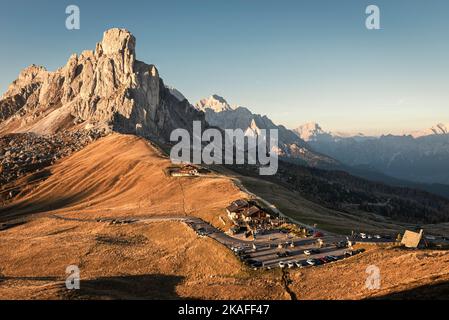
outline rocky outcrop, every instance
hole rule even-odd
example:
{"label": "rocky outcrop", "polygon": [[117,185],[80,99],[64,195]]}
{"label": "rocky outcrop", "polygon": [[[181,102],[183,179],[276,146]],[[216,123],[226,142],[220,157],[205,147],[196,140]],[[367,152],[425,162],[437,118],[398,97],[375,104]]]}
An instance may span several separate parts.
{"label": "rocky outcrop", "polygon": [[164,142],[168,141],[171,131],[176,128],[183,128],[191,130],[193,120],[204,121],[204,114],[194,109],[186,99],[181,101],[166,88],[155,66],[136,60],[136,40],[131,33],[123,29],[112,29],[105,32],[102,40],[93,51],[85,51],[79,55],[72,55],[65,66],[52,73],[41,67],[32,66],[22,71],[18,79],[13,82],[0,101],[0,134],[23,132],[33,132],[45,134],[52,134],[66,128],[88,126],[106,126],[115,131],[136,134]]}
{"label": "rocky outcrop", "polygon": [[37,135],[32,133],[11,134],[0,137],[0,201],[7,200],[14,196],[16,188],[11,189],[10,183],[28,174],[33,173],[38,174],[39,171],[53,164],[60,159],[66,157],[83,148],[92,142],[102,137],[105,132],[92,129],[93,130],[62,131],[56,134],[48,136]]}

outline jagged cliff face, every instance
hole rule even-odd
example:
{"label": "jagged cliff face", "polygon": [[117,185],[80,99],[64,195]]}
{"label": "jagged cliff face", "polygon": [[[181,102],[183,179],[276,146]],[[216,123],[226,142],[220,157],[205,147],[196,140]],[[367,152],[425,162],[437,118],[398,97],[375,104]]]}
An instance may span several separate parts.
{"label": "jagged cliff face", "polygon": [[65,66],[51,73],[40,66],[31,66],[22,71],[17,80],[13,82],[0,101],[0,134],[16,132],[32,132],[48,134],[76,126],[103,126],[122,133],[131,133],[166,142],[172,130],[176,128],[183,128],[191,130],[193,120],[201,120],[204,124],[204,114],[194,109],[188,101],[172,94],[165,86],[155,66],[137,61],[135,52],[136,40],[130,32],[122,29],[112,29],[105,32],[103,39],[96,47],[95,51],[85,51],[80,55],[72,55]]}

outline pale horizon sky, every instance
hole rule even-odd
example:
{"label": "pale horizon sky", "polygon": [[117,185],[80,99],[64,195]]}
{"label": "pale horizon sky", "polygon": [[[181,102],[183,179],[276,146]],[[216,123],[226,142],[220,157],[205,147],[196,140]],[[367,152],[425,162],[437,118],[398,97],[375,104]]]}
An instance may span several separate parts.
{"label": "pale horizon sky", "polygon": [[[260,0],[220,0],[125,1],[32,1],[18,0],[0,2],[0,35],[4,44],[0,53],[0,91],[2,95],[23,68],[34,63],[53,70],[64,65],[71,54],[94,48],[104,31],[112,27],[122,27],[131,31],[137,38],[137,59],[157,65],[164,83],[174,86],[186,96],[192,104],[205,97],[215,94],[225,97],[230,103],[249,107],[254,113],[265,114],[275,122],[293,128],[308,122],[318,122],[325,130],[337,132],[362,132],[366,134],[401,133],[425,129],[440,123],[449,124],[449,2],[445,0],[415,1],[355,0],[340,1],[326,0],[305,1],[291,0],[270,1]],[[65,28],[65,7],[70,4],[79,5],[81,12],[81,30],[70,31]],[[365,25],[365,8],[371,4],[379,5],[381,12],[381,30],[366,30]]]}

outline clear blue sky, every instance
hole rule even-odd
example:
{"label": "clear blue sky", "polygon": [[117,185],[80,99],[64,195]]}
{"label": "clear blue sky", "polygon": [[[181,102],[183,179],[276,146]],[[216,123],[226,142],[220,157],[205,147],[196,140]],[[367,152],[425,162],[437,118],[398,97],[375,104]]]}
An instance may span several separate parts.
{"label": "clear blue sky", "polygon": [[[216,93],[226,97],[230,103],[248,106],[255,112],[269,115],[274,120],[291,128],[308,121],[318,121],[324,128],[337,131],[361,131],[369,133],[396,132],[428,127],[438,122],[449,122],[449,0],[414,1],[410,0],[333,0],[287,1],[239,0],[101,1],[1,0],[0,5],[0,91],[4,92],[22,68],[33,63],[46,66],[50,71],[64,65],[71,53],[94,48],[105,30],[111,27],[125,27],[136,35],[138,59],[157,65],[165,82],[178,88],[193,103],[203,97]],[[81,10],[81,30],[69,32],[65,27],[65,7],[70,4],[77,4]],[[371,32],[365,28],[365,7],[370,4],[379,5],[381,12],[381,30]]]}

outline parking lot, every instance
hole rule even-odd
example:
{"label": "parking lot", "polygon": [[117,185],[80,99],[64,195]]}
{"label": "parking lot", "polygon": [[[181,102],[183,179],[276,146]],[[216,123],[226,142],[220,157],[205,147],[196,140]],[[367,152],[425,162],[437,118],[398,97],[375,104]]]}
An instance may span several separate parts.
{"label": "parking lot", "polygon": [[[361,252],[360,250],[353,250],[347,247],[347,237],[331,234],[325,234],[319,238],[321,242],[316,237],[311,237],[301,238],[288,233],[281,229],[268,230],[262,234],[258,234],[254,240],[246,239],[244,235],[240,234],[232,236],[227,234],[201,219],[196,217],[182,216],[166,216],[132,217],[108,219],[90,219],[68,218],[60,216],[52,215],[53,218],[68,220],[99,222],[106,222],[110,224],[143,223],[169,221],[176,221],[185,223],[196,232],[199,237],[208,237],[215,240],[229,248],[243,263],[253,268],[262,268],[266,269],[277,268],[298,268],[334,262],[349,256],[355,255]],[[379,241],[392,241],[385,238],[375,239]],[[359,242],[364,242],[362,238]],[[373,239],[365,239],[370,241]]]}
{"label": "parking lot", "polygon": [[272,230],[262,235],[258,235],[255,240],[248,240],[241,234],[233,236],[226,234],[198,218],[190,218],[185,222],[196,231],[199,236],[209,237],[216,240],[229,248],[245,263],[251,267],[256,268],[264,268],[268,269],[281,267],[290,268],[304,267],[333,262],[361,252],[354,251],[347,247],[346,237],[332,235],[320,237],[323,241],[320,246],[317,238],[310,237],[306,238],[301,238],[276,230]]}

